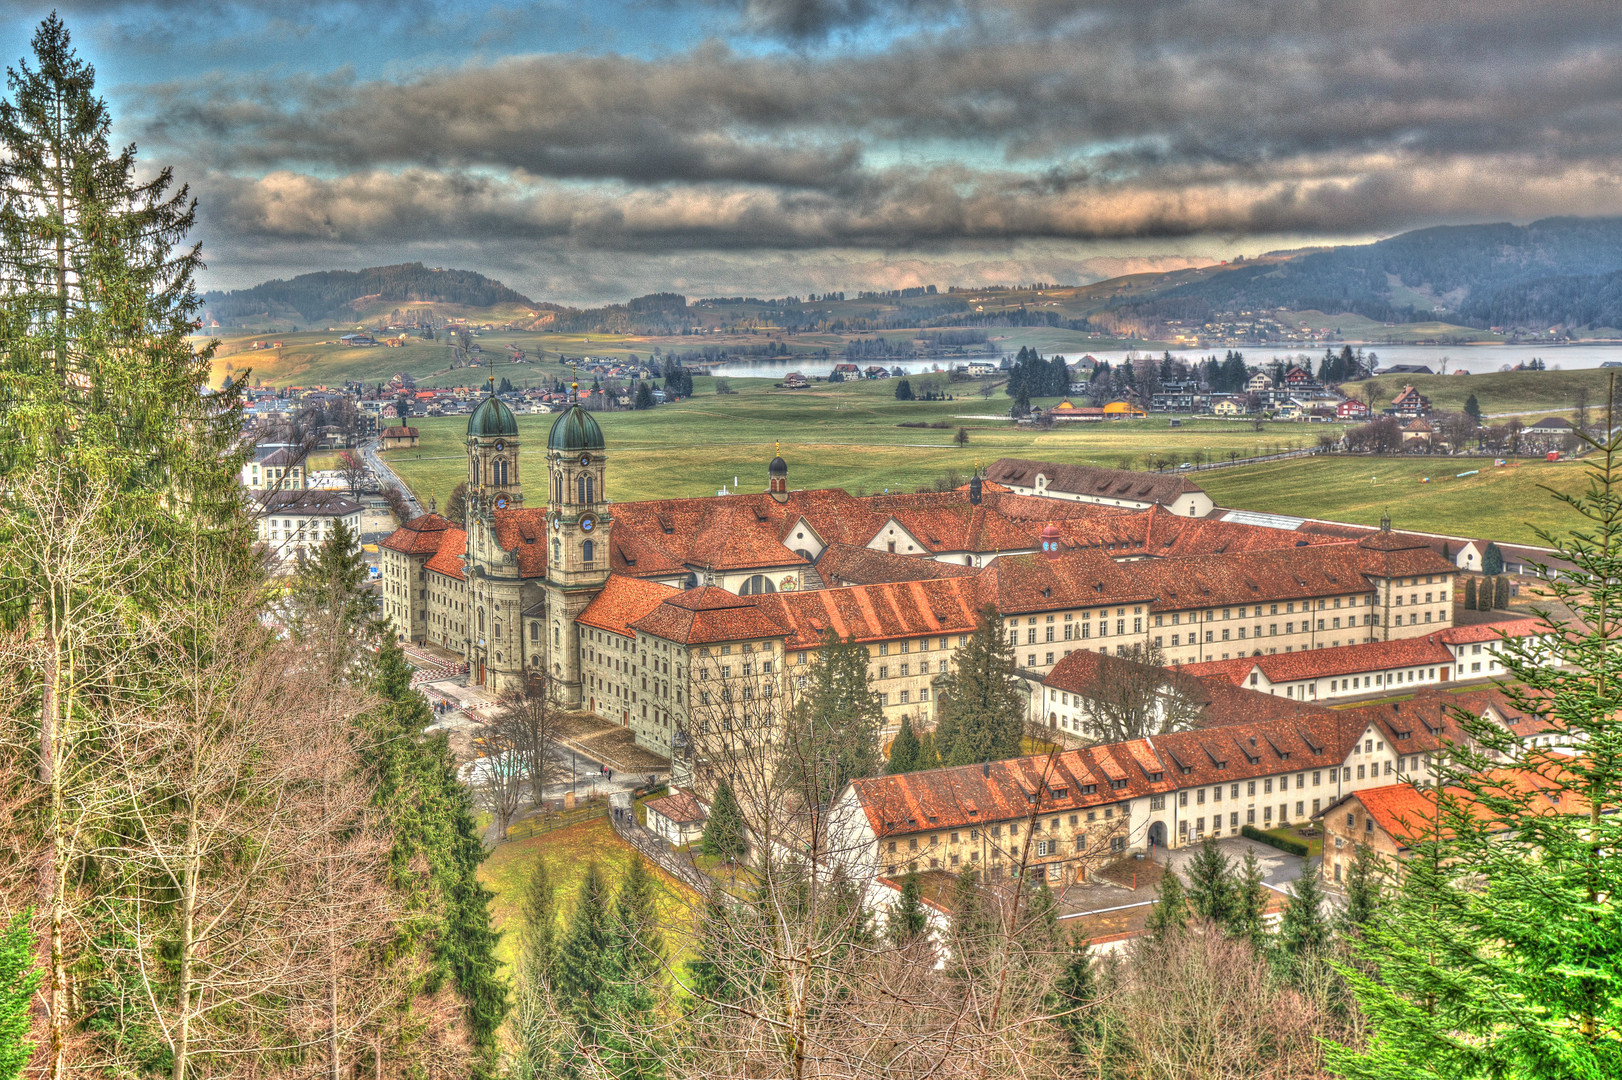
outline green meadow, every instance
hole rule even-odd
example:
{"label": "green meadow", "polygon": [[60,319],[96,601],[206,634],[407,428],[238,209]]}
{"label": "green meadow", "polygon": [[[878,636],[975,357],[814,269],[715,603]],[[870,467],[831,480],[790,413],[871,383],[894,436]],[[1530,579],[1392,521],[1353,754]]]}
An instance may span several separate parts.
{"label": "green meadow", "polygon": [[[608,495],[615,500],[706,496],[734,483],[747,492],[766,488],[766,467],[779,444],[790,466],[792,487],[841,487],[853,493],[917,490],[953,470],[963,474],[1005,455],[1144,469],[1156,455],[1175,462],[1244,456],[1315,445],[1320,434],[1340,432],[1336,425],[1268,424],[1258,433],[1249,423],[1186,419],[1174,429],[1165,417],[1082,425],[1048,432],[1017,428],[1007,419],[975,419],[1005,413],[1010,401],[1000,390],[984,399],[973,383],[940,384],[957,397],[951,401],[895,401],[895,379],[814,386],[800,391],[777,390],[770,381],[731,379],[735,394],[715,395],[713,379],[697,378],[694,398],[643,412],[594,413],[603,428],[609,456]],[[444,500],[465,474],[465,417],[414,419],[422,438],[415,451],[390,451],[387,459],[420,499]],[[544,498],[544,443],[552,415],[520,415],[521,470],[535,498]],[[953,437],[960,426],[969,431],[968,445],[956,447]],[[900,427],[901,423],[944,423],[945,427]]]}

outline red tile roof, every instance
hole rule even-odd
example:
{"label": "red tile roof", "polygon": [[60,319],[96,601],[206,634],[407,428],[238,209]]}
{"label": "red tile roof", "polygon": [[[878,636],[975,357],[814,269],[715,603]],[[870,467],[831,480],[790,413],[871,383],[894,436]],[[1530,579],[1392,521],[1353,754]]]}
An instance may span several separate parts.
{"label": "red tile roof", "polygon": [[1326,709],[1296,716],[1158,736],[1145,739],[969,766],[854,780],[850,787],[877,837],[972,826],[1027,817],[1038,804],[1042,813],[1110,804],[1145,795],[1307,769],[1340,766],[1365,727]]}
{"label": "red tile roof", "polygon": [[[1331,805],[1324,812],[1325,817],[1350,800],[1360,801],[1370,818],[1401,847],[1409,847],[1416,839],[1452,831],[1441,825],[1448,817],[1439,807],[1438,792],[1433,788],[1417,788],[1410,784],[1395,784],[1355,792]],[[1524,770],[1499,769],[1483,774],[1481,780],[1493,796],[1530,797],[1529,807],[1553,814],[1587,814],[1589,803],[1574,792],[1559,791],[1557,782],[1549,776]],[[1453,808],[1467,813],[1480,824],[1494,827],[1496,815],[1464,788],[1451,786],[1443,790],[1451,797]]]}
{"label": "red tile roof", "polygon": [[979,609],[975,578],[942,579],[769,594],[755,598],[787,632],[786,649],[815,648],[830,629],[839,636],[866,642],[943,634],[964,634],[974,631]]}
{"label": "red tile roof", "polygon": [[1151,473],[1014,458],[1001,458],[986,469],[986,477],[1000,483],[1034,488],[1037,473],[1044,474],[1047,489],[1088,497],[1143,501],[1164,504],[1175,502],[1181,496],[1204,492],[1186,477],[1175,473]]}
{"label": "red tile roof", "polygon": [[[1205,728],[1292,716],[1313,716],[1325,711],[1318,705],[1243,688],[1222,679],[1191,676],[1192,666],[1161,670],[1168,688],[1173,688],[1199,707],[1198,726]],[[1148,667],[1123,657],[1111,656],[1082,649],[1064,656],[1043,680],[1045,686],[1085,697],[1095,697],[1099,687],[1117,679],[1120,672]]]}
{"label": "red tile roof", "polygon": [[785,630],[758,603],[770,597],[741,597],[716,587],[704,587],[667,596],[653,609],[631,623],[632,627],[665,639],[690,645],[720,642],[781,637]]}
{"label": "red tile roof", "polygon": [[434,571],[460,581],[464,580],[463,563],[466,547],[466,534],[463,530],[451,528],[443,532],[444,539],[439,549],[425,564],[426,569]]}
{"label": "red tile roof", "polygon": [[667,599],[677,594],[678,590],[666,585],[611,573],[600,591],[575,619],[579,623],[628,637],[633,637],[632,624],[652,611]]}
{"label": "red tile roof", "polygon": [[676,791],[664,797],[649,802],[644,805],[650,813],[658,813],[677,824],[694,824],[704,821],[708,815],[708,809],[705,804],[690,792]]}
{"label": "red tile roof", "polygon": [[927,558],[890,553],[850,544],[836,543],[824,550],[816,564],[818,575],[827,583],[833,586],[935,579],[953,577],[974,576],[977,572],[974,568]]}
{"label": "red tile roof", "polygon": [[1376,642],[1184,665],[1179,670],[1191,675],[1220,677],[1237,685],[1246,683],[1252,669],[1259,669],[1272,684],[1411,667],[1426,664],[1453,664],[1455,655],[1438,640],[1440,634],[1425,637]]}
{"label": "red tile roof", "polygon": [[397,529],[381,542],[380,546],[408,555],[432,554],[439,551],[446,532],[453,527],[448,520],[435,513],[427,513],[412,519]]}
{"label": "red tile roof", "polygon": [[503,550],[514,554],[521,576],[527,578],[543,577],[546,572],[548,557],[547,528],[544,508],[515,508],[493,511],[493,520],[497,543]]}

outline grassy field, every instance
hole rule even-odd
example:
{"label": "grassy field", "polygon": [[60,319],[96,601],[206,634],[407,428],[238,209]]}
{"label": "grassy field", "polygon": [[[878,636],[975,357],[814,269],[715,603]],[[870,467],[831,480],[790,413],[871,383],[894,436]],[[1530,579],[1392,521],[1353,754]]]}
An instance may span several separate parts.
{"label": "grassy field", "polygon": [[[712,494],[737,479],[742,490],[764,490],[767,464],[780,442],[794,488],[841,487],[854,493],[915,490],[953,469],[963,473],[1006,455],[1141,468],[1156,454],[1181,463],[1201,453],[1213,459],[1316,444],[1319,435],[1340,430],[1333,425],[1273,424],[1258,433],[1244,423],[1185,420],[1180,428],[1170,429],[1165,418],[1086,425],[1047,432],[1017,429],[1007,420],[962,418],[1004,413],[1010,403],[1000,391],[988,400],[974,393],[951,402],[897,402],[892,380],[816,385],[806,391],[777,390],[766,380],[730,380],[737,393],[718,397],[709,378],[698,378],[693,399],[643,412],[598,413],[610,455],[608,495],[622,501]],[[389,452],[388,462],[423,501],[432,496],[443,502],[465,473],[465,418],[413,420],[422,435],[419,449]],[[544,443],[552,415],[520,416],[521,468],[531,497],[544,499]],[[971,441],[961,449],[951,443],[957,426],[967,427]],[[901,428],[901,422],[946,422],[946,428]]]}
{"label": "grassy field", "polygon": [[[1503,468],[1493,468],[1491,459],[1467,458],[1390,459],[1321,457],[1211,471],[1195,478],[1220,505],[1259,511],[1315,517],[1373,525],[1388,513],[1395,527],[1481,537],[1502,541],[1539,544],[1533,525],[1559,530],[1570,528],[1570,517],[1542,486],[1573,494],[1587,483],[1583,464],[1517,460]],[[1460,478],[1455,474],[1479,468],[1477,475]]]}
{"label": "grassy field", "polygon": [[[1569,414],[1579,390],[1587,390],[1591,422],[1602,418],[1601,408],[1606,400],[1611,372],[1600,368],[1562,371],[1524,372],[1497,372],[1465,376],[1449,375],[1388,375],[1370,381],[1377,389],[1380,401],[1387,402],[1405,386],[1412,385],[1440,410],[1461,412],[1468,397],[1474,394],[1484,415],[1489,418],[1494,414],[1523,414],[1521,418],[1526,424],[1546,414]],[[1357,397],[1361,397],[1364,384],[1356,384]]]}
{"label": "grassy field", "polygon": [[[496,950],[503,963],[511,966],[516,956],[519,903],[537,860],[543,861],[557,888],[560,918],[566,919],[576,899],[588,864],[595,860],[614,888],[638,854],[614,833],[607,817],[602,817],[526,839],[500,844],[487,858],[478,871],[479,880],[496,894],[492,907],[495,927],[504,934]],[[667,945],[679,950],[689,916],[692,893],[655,866],[653,871],[666,890],[659,900],[660,925],[666,929]]]}

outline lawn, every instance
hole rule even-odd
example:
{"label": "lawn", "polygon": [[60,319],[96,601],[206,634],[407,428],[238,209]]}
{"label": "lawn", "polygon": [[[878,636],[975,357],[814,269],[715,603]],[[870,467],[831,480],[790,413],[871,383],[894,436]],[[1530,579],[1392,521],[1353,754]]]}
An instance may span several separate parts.
{"label": "lawn", "polygon": [[[1387,513],[1396,527],[1531,544],[1541,543],[1533,530],[1534,524],[1558,532],[1570,527],[1570,516],[1541,485],[1568,493],[1578,492],[1587,482],[1582,463],[1514,460],[1505,468],[1494,468],[1490,458],[1416,458],[1317,457],[1204,472],[1195,478],[1221,506],[1374,525]],[[1479,469],[1475,476],[1460,478],[1455,474]]]}
{"label": "lawn", "polygon": [[[600,866],[614,888],[638,854],[614,833],[607,817],[598,817],[586,822],[526,839],[503,843],[491,852],[478,871],[479,880],[495,893],[492,910],[494,924],[503,935],[496,952],[504,964],[513,964],[517,950],[518,912],[520,901],[537,860],[543,860],[558,890],[559,917],[566,920],[574,904],[588,864],[594,861]],[[692,895],[685,887],[655,866],[652,871],[665,888],[658,904],[659,922],[674,960],[679,961],[687,935]]]}
{"label": "lawn", "polygon": [[[915,490],[953,469],[963,474],[1006,455],[1141,468],[1156,454],[1177,461],[1315,445],[1320,434],[1339,432],[1335,425],[1271,424],[1258,434],[1247,423],[1186,419],[1174,430],[1163,417],[1046,431],[1018,429],[1008,420],[964,418],[1006,413],[1010,402],[999,390],[987,400],[970,384],[944,384],[957,400],[896,402],[893,379],[840,384],[819,383],[800,391],[777,390],[769,380],[729,380],[736,394],[716,396],[711,378],[697,378],[693,399],[642,412],[597,413],[608,445],[608,496],[619,501],[709,495],[737,480],[742,491],[765,490],[767,465],[779,443],[790,468],[790,484],[797,488],[841,487],[853,493]],[[422,436],[417,450],[389,452],[388,461],[421,499],[435,497],[442,503],[465,473],[465,418],[413,419]],[[544,444],[553,416],[520,416],[521,467],[533,499],[544,499]],[[951,440],[959,425],[969,430],[969,445],[957,448]],[[943,428],[902,428],[902,422],[945,423]]]}

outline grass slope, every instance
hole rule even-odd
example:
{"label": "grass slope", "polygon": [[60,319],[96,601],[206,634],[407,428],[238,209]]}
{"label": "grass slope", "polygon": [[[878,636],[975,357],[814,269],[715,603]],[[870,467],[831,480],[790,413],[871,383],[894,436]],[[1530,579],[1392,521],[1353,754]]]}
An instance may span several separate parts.
{"label": "grass slope", "polygon": [[[1537,414],[1570,412],[1579,390],[1587,390],[1591,419],[1597,419],[1607,395],[1611,371],[1601,368],[1562,371],[1524,372],[1500,372],[1468,375],[1389,375],[1370,380],[1377,389],[1381,402],[1387,402],[1409,384],[1430,399],[1434,407],[1447,411],[1460,412],[1471,393],[1476,396],[1484,417],[1490,419],[1493,414]],[[1361,398],[1363,384],[1348,384],[1346,389]],[[1538,419],[1537,415],[1523,415],[1523,423]],[[1551,362],[1558,362],[1558,353],[1553,353]]]}
{"label": "grass slope", "polygon": [[[595,819],[526,839],[503,843],[490,853],[478,871],[479,880],[496,894],[492,907],[494,925],[503,935],[496,952],[500,961],[509,966],[515,962],[518,944],[520,902],[537,861],[543,861],[558,891],[559,918],[565,921],[576,900],[588,863],[596,861],[614,889],[629,868],[632,859],[641,857],[614,833],[606,817]],[[689,918],[692,896],[685,887],[656,866],[652,870],[665,888],[658,902],[659,922],[667,935],[667,946],[679,950]]]}
{"label": "grass slope", "polygon": [[[1243,423],[1185,420],[1182,428],[1170,429],[1165,418],[1087,425],[1047,432],[1016,429],[1010,421],[959,419],[964,415],[989,415],[1006,411],[1010,402],[999,390],[989,401],[975,392],[951,402],[896,402],[893,380],[817,385],[802,391],[777,390],[766,380],[730,380],[737,394],[716,396],[709,379],[699,378],[693,399],[644,412],[599,413],[609,453],[608,496],[620,501],[710,495],[737,478],[743,490],[764,490],[767,464],[780,442],[795,488],[842,487],[854,493],[915,490],[953,469],[964,472],[1007,455],[1113,466],[1143,467],[1150,454],[1166,454],[1182,462],[1203,451],[1208,457],[1245,456],[1281,448],[1313,445],[1332,425],[1275,424],[1258,433]],[[465,418],[413,419],[422,436],[418,450],[389,452],[388,461],[420,499],[437,498],[441,505],[465,473]],[[545,499],[544,444],[553,416],[520,416],[521,471],[529,497],[539,502]],[[970,429],[970,443],[961,449],[950,443],[958,425]],[[947,422],[948,428],[900,428],[902,421]]]}
{"label": "grass slope", "polygon": [[[1202,473],[1195,478],[1221,506],[1374,525],[1387,513],[1396,527],[1540,545],[1532,526],[1555,529],[1561,526],[1562,511],[1543,486],[1567,493],[1577,493],[1586,484],[1585,467],[1579,463],[1516,461],[1503,468],[1493,468],[1491,459],[1389,459],[1329,457],[1264,464]],[[1455,474],[1479,468],[1476,476],[1460,478]]]}

